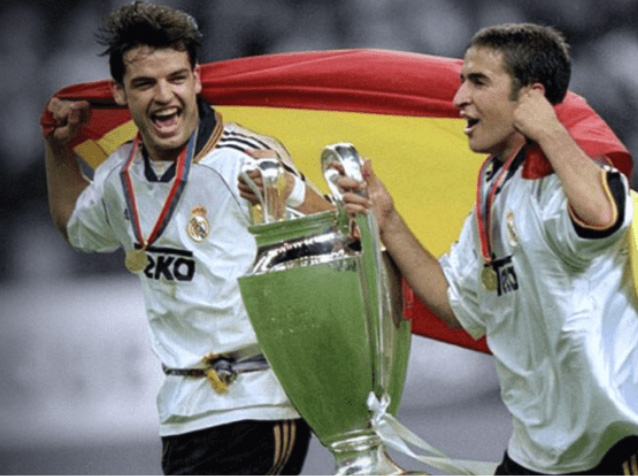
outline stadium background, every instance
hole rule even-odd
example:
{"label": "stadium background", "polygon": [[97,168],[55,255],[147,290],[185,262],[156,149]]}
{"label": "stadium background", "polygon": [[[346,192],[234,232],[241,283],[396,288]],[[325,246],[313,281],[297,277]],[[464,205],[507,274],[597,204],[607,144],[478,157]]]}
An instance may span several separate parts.
{"label": "stadium background", "polygon": [[[159,447],[154,400],[160,377],[158,366],[149,348],[138,281],[121,268],[122,255],[84,255],[68,248],[53,227],[48,215],[41,141],[37,121],[47,99],[64,85],[109,77],[106,62],[92,36],[101,17],[123,1],[5,0],[0,7],[0,89],[3,99],[0,132],[0,318],[0,472],[6,474],[159,474]],[[638,152],[638,129],[634,115],[638,105],[638,6],[637,0],[522,1],[488,0],[166,0],[167,4],[190,11],[198,20],[205,35],[203,62],[276,52],[366,47],[410,51],[460,58],[467,42],[477,28],[502,22],[533,21],[556,26],[565,33],[574,53],[571,89],[580,94],[605,118],[634,155]],[[490,357],[416,337],[400,419],[411,429],[453,456],[497,461],[509,436],[509,420],[499,400],[497,384]],[[314,441],[304,474],[331,473],[334,468],[329,454]],[[424,467],[398,457],[406,469]]]}

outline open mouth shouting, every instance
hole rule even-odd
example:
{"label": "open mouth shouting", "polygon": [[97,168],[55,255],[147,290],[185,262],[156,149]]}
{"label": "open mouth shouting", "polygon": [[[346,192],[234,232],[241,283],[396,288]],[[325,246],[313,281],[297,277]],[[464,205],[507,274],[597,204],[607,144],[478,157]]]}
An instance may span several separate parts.
{"label": "open mouth shouting", "polygon": [[464,128],[464,132],[466,135],[470,135],[473,131],[478,123],[480,122],[479,119],[470,117],[469,116],[465,116],[466,121],[467,119],[466,127]]}
{"label": "open mouth shouting", "polygon": [[179,127],[179,118],[181,117],[182,113],[181,109],[175,106],[159,110],[154,112],[150,115],[154,128],[159,136],[164,137],[174,136],[178,131]]}

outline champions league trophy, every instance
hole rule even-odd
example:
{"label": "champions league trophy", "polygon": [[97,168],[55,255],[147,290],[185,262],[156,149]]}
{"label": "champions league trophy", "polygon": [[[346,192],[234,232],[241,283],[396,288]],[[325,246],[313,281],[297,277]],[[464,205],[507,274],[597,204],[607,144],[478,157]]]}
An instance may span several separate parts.
{"label": "champions league trophy", "polygon": [[[258,164],[264,179],[263,195],[254,187],[262,203],[264,223],[250,227],[258,246],[257,256],[251,272],[238,280],[243,300],[264,354],[293,404],[323,445],[331,451],[336,461],[337,474],[389,474],[406,473],[387,454],[375,427],[375,414],[397,414],[407,369],[411,335],[410,323],[402,315],[399,279],[389,260],[381,253],[377,223],[372,213],[354,217],[361,240],[351,238],[351,220],[342,210],[343,200],[335,182],[339,177],[339,168],[348,177],[361,180],[361,160],[351,144],[335,144],[325,148],[321,157],[323,172],[337,205],[337,210],[286,220],[281,214],[284,205],[268,203],[268,197],[282,196],[267,189],[280,182],[271,163]],[[283,177],[283,168],[277,172]]]}

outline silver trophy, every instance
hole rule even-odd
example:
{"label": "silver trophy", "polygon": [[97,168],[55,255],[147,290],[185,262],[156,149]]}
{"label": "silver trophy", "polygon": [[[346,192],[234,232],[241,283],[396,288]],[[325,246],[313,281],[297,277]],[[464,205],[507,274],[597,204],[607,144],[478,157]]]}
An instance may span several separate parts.
{"label": "silver trophy", "polygon": [[[285,182],[285,178],[283,165],[275,158],[263,158],[261,159],[251,159],[247,161],[241,169],[240,173],[245,182],[251,189],[257,198],[259,202],[260,217],[257,221],[261,223],[270,223],[280,221],[286,219],[286,210],[284,194]],[[249,175],[250,171],[258,171],[262,180],[263,186],[263,190],[259,188]]]}
{"label": "silver trophy", "polygon": [[239,279],[242,297],[263,352],[294,406],[310,426],[317,437],[334,455],[338,474],[391,474],[406,473],[388,455],[373,422],[375,412],[370,402],[384,402],[384,410],[394,415],[398,410],[406,374],[411,335],[410,323],[402,315],[399,275],[380,249],[378,229],[373,213],[355,217],[359,240],[351,237],[352,221],[342,210],[342,197],[335,180],[342,174],[361,181],[361,159],[351,144],[337,144],[325,147],[321,159],[323,172],[337,205],[337,210],[286,220],[273,221],[249,228],[256,239],[258,250],[254,265],[249,274]]}

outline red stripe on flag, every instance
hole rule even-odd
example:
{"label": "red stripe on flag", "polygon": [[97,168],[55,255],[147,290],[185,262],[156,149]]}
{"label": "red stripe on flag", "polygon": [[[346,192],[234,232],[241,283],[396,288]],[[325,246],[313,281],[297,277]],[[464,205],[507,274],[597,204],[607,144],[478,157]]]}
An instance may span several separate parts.
{"label": "red stripe on flag", "polygon": [[458,87],[461,60],[409,53],[383,50],[357,49],[353,50],[289,53],[236,59],[202,66],[203,97],[212,104],[221,105],[280,107],[415,116],[458,118],[458,112],[450,101]]}

